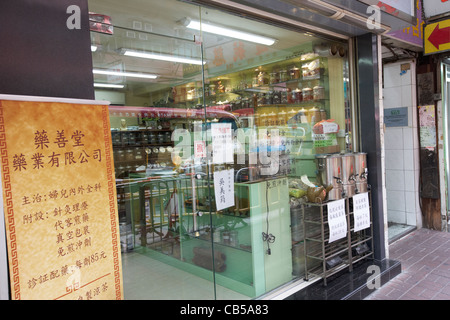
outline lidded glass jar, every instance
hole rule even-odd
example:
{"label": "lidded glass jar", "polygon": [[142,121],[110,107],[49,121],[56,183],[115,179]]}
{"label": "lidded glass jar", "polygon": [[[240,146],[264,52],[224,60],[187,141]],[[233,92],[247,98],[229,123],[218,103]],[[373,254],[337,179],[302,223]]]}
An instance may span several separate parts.
{"label": "lidded glass jar", "polygon": [[303,101],[311,101],[313,98],[312,89],[310,88],[303,88],[302,93],[303,97]]}
{"label": "lidded glass jar", "polygon": [[324,87],[320,86],[315,86],[313,89],[313,99],[316,100],[320,100],[325,99],[325,92]]}
{"label": "lidded glass jar", "polygon": [[300,69],[294,66],[294,67],[290,69],[290,79],[294,80],[296,79],[300,79]]}
{"label": "lidded glass jar", "polygon": [[279,73],[279,82],[285,82],[289,79],[288,78],[287,70],[280,70]]}

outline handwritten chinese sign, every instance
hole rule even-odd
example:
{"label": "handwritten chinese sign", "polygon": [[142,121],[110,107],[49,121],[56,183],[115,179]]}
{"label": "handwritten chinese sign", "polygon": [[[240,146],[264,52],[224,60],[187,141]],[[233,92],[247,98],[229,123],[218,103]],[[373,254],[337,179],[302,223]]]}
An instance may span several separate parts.
{"label": "handwritten chinese sign", "polygon": [[328,214],[329,236],[329,243],[333,242],[339,239],[346,237],[347,233],[347,221],[345,207],[345,199],[329,202],[327,206]]}
{"label": "handwritten chinese sign", "polygon": [[216,206],[217,212],[224,209],[235,205],[234,198],[234,169],[226,170],[218,171],[214,172],[214,185]]}
{"label": "handwritten chinese sign", "polygon": [[233,158],[234,152],[233,148],[232,133],[231,123],[213,123],[211,126],[211,132],[213,152],[213,164],[233,163]]}
{"label": "handwritten chinese sign", "polygon": [[0,100],[0,144],[2,159],[2,181],[10,270],[11,294],[13,299],[123,299],[120,250],[116,196],[108,109],[107,105],[95,105],[71,103],[36,101]]}
{"label": "handwritten chinese sign", "polygon": [[354,225],[354,232],[356,232],[370,227],[370,208],[369,204],[368,193],[360,193],[362,194],[357,194],[353,196],[353,203]]}

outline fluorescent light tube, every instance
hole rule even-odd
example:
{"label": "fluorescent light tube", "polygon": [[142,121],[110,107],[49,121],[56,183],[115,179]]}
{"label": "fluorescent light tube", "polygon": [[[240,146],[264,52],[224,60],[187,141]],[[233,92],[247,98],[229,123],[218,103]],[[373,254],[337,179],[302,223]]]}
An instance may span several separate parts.
{"label": "fluorescent light tube", "polygon": [[201,23],[195,20],[190,20],[188,25],[186,27],[191,29],[200,30],[206,32],[225,36],[247,41],[261,44],[269,46],[274,44],[276,41],[276,39],[249,33],[231,29],[213,25],[206,23]]}
{"label": "fluorescent light tube", "polygon": [[201,61],[203,60],[199,59],[189,58],[185,57],[160,54],[147,52],[143,52],[135,51],[127,49],[122,49],[122,54],[128,56],[143,58],[150,59],[160,60],[172,62],[176,62],[190,64],[199,65],[207,63]]}
{"label": "fluorescent light tube", "polygon": [[131,77],[141,78],[152,79],[156,79],[157,77],[157,75],[149,74],[138,73],[132,72],[123,72],[113,71],[107,70],[93,69],[93,73],[95,74],[110,75],[116,76]]}
{"label": "fluorescent light tube", "polygon": [[94,83],[94,87],[112,88],[116,88],[119,89],[124,88],[124,85],[112,84],[96,83]]}

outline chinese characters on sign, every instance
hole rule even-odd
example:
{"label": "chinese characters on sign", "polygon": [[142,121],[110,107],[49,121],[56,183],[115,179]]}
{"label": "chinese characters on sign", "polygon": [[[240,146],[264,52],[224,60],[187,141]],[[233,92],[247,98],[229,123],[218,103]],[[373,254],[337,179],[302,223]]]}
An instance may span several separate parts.
{"label": "chinese characters on sign", "polygon": [[4,125],[0,130],[0,152],[7,161],[2,161],[2,179],[9,262],[10,266],[11,295],[13,299],[75,299],[79,300],[102,299],[123,299],[119,234],[116,197],[108,107],[104,105],[89,105],[57,102],[0,100],[0,120]]}
{"label": "chinese characters on sign", "polygon": [[329,243],[330,243],[339,239],[346,237],[347,233],[347,222],[345,206],[345,199],[329,202],[327,206],[328,214],[329,236]]}
{"label": "chinese characters on sign", "polygon": [[360,193],[362,194],[357,194],[353,196],[353,204],[354,226],[354,232],[356,232],[370,227],[370,213],[369,204],[368,193]]}
{"label": "chinese characters on sign", "polygon": [[[35,149],[32,154],[26,155],[20,152],[13,155],[13,167],[15,171],[19,171],[26,170],[30,167],[37,170],[42,169],[45,167],[58,167],[61,165],[72,165],[78,163],[88,163],[91,159],[101,162],[101,149],[95,149],[88,152],[86,151],[82,142],[84,135],[81,131],[77,130],[72,134],[69,141],[65,135],[64,130],[56,130],[54,142],[50,140],[47,130],[37,131],[35,133],[34,141]],[[58,150],[66,150],[66,145],[71,143],[73,147],[77,147],[79,151],[68,151],[62,152]],[[43,153],[45,150],[47,154]]]}
{"label": "chinese characters on sign", "polygon": [[211,131],[213,151],[213,164],[233,163],[233,153],[232,132],[231,123],[215,123],[211,125]]}
{"label": "chinese characters on sign", "polygon": [[194,141],[194,156],[196,159],[205,158],[206,156],[206,142],[201,140],[197,140],[199,141]]}
{"label": "chinese characters on sign", "polygon": [[218,171],[214,172],[214,185],[216,206],[217,212],[224,209],[235,205],[234,196],[234,169],[226,170]]}

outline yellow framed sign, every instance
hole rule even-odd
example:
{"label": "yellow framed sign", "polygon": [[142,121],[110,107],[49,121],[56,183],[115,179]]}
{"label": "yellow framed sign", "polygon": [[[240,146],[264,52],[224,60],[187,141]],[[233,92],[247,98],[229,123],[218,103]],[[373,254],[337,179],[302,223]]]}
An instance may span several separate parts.
{"label": "yellow framed sign", "polygon": [[1,172],[8,253],[11,294],[11,299],[71,299],[75,300],[108,299],[123,299],[123,285],[115,183],[108,106],[85,101],[37,98],[32,101],[25,101],[18,98],[4,99],[0,95],[0,138]]}

